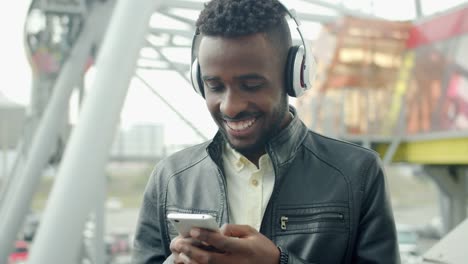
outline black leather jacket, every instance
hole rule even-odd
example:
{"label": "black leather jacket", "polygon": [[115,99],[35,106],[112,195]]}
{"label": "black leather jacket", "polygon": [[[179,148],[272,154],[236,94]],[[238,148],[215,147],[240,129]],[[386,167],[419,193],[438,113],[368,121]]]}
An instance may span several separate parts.
{"label": "black leather jacket", "polygon": [[[297,116],[289,125],[267,145],[267,151],[271,158],[276,176],[274,189],[262,221],[260,232],[270,239],[289,255],[287,263],[381,263],[396,264],[400,262],[394,221],[381,163],[376,153],[358,146],[325,137],[309,131]],[[147,185],[141,210],[134,244],[133,263],[171,263],[170,241],[178,234],[166,219],[166,215],[171,212],[205,213],[213,215],[220,224],[229,222],[226,189],[221,156],[223,140],[219,132],[212,141],[189,148],[173,155],[158,164]]]}

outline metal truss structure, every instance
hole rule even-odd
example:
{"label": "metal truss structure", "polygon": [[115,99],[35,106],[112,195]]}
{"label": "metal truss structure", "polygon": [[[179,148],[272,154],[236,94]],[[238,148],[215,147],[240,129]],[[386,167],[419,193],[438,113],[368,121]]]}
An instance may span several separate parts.
{"label": "metal truss structure", "polygon": [[[104,169],[125,97],[132,78],[136,78],[146,85],[188,125],[202,137],[202,133],[167,101],[138,74],[138,70],[170,70],[176,72],[189,83],[190,58],[181,64],[170,60],[170,52],[183,52],[190,50],[196,16],[203,6],[203,1],[175,0],[140,0],[136,1],[94,0],[32,0],[25,32],[26,48],[34,74],[34,83],[32,101],[32,111],[34,118],[32,133],[25,136],[23,140],[27,150],[22,152],[12,173],[8,188],[1,194],[0,215],[0,264],[5,261],[29,208],[44,168],[54,154],[60,152],[60,167],[32,249],[28,263],[37,264],[80,263],[84,227],[89,215],[94,213],[98,228],[92,250],[86,254],[93,263],[104,263],[103,230],[102,217],[105,189]],[[302,11],[295,13],[304,24],[320,24],[334,21],[344,15],[374,17],[368,13],[352,9],[334,1],[313,0],[289,1],[285,3]],[[70,96],[74,89],[79,89],[82,100],[79,122],[68,139],[67,121]],[[95,64],[98,72],[86,96],[83,89],[83,76],[91,63]],[[421,16],[421,0],[415,0],[417,16]],[[60,140],[66,141],[66,149],[57,151]]]}

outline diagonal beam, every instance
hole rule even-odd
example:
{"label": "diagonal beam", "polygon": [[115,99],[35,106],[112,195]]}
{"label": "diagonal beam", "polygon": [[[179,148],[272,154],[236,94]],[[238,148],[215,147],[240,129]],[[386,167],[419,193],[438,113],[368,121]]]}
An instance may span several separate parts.
{"label": "diagonal beam", "polygon": [[149,32],[156,35],[161,34],[179,35],[187,38],[192,39],[194,34],[191,32],[187,30],[172,29],[166,28],[152,27],[154,28],[150,28]]}
{"label": "diagonal beam", "polygon": [[141,76],[137,73],[136,72],[135,77],[140,80],[141,83],[145,86],[154,94],[167,106],[185,123],[202,139],[205,141],[209,139],[192,123],[181,113],[173,106],[162,96]]}
{"label": "diagonal beam", "polygon": [[155,44],[148,40],[148,43],[152,46],[147,48],[154,48],[152,47],[161,48],[192,48],[192,46],[190,45],[186,45],[174,44],[172,40],[173,35],[171,35],[171,37],[169,41],[167,41],[168,43],[159,44]]}
{"label": "diagonal beam", "polygon": [[[153,48],[159,55],[162,60],[163,61],[167,63],[171,67],[168,69],[172,69],[174,70],[190,84],[191,84],[191,80],[188,78],[183,70],[177,67],[177,65],[168,58],[161,50],[162,49],[152,46]],[[151,46],[151,43],[150,44]]]}
{"label": "diagonal beam", "polygon": [[190,67],[189,64],[181,63],[176,63],[171,60],[163,53],[161,48],[166,48],[167,46],[162,47],[156,46],[147,41],[147,44],[149,44],[148,48],[152,48],[158,55],[160,60],[167,63],[174,69],[179,71],[181,72],[177,72],[181,75],[190,83],[192,82],[186,78],[188,77],[185,77],[185,73],[180,69],[183,68]]}
{"label": "diagonal beam", "polygon": [[[120,115],[142,43],[145,37],[150,17],[162,0],[140,0],[138,1],[117,1],[111,15],[99,14],[99,19],[110,19],[96,62],[97,74],[83,104],[79,120],[71,136],[62,160],[44,213],[28,260],[29,264],[51,264],[74,263],[78,260],[81,241],[83,236],[83,229],[88,215],[95,207],[98,193],[103,191],[105,168],[116,129],[118,125]],[[92,29],[97,24],[92,21],[88,21]],[[106,107],[102,107],[102,100],[111,99],[106,101]],[[102,3],[111,3],[114,1],[105,1]]]}
{"label": "diagonal beam", "polygon": [[189,25],[192,27],[194,27],[195,23],[195,20],[190,19],[186,17],[175,14],[170,12],[171,11],[167,8],[165,8],[158,11],[162,14],[166,16],[184,23]]}
{"label": "diagonal beam", "polygon": [[[68,102],[74,86],[79,78],[88,57],[91,48],[103,31],[112,6],[112,0],[104,4],[98,4],[91,9],[83,30],[74,44],[69,57],[63,66],[57,79],[55,82],[53,92],[36,130],[30,146],[22,168],[18,169],[14,179],[12,179],[11,185],[1,202],[0,219],[0,263],[6,263],[8,256],[11,252],[17,234],[21,227],[21,224],[28,212],[32,199],[42,175],[41,172],[46,165],[64,118],[64,113],[68,106]],[[35,239],[34,248],[37,244]]]}
{"label": "diagonal beam", "polygon": [[175,37],[178,37],[185,38],[185,37],[178,35],[168,35],[168,39],[164,39],[164,41],[159,41],[151,39],[151,37],[160,37],[153,34],[150,34],[147,38],[147,42],[151,43],[151,47],[144,47],[147,48],[151,48],[155,47],[160,48],[184,48],[189,49],[193,46],[189,43],[185,44],[181,44],[177,43],[176,44]]}
{"label": "diagonal beam", "polygon": [[74,14],[78,14],[83,15],[86,11],[86,4],[84,0],[72,1],[59,1],[61,3],[56,3],[57,1],[43,0],[39,0],[39,7],[42,11],[47,12],[57,13]]}
{"label": "diagonal beam", "polygon": [[150,66],[143,66],[137,65],[137,68],[143,70],[161,70],[165,71],[172,70],[172,69],[168,67],[164,67]]}
{"label": "diagonal beam", "polygon": [[204,4],[203,2],[199,2],[183,0],[172,0],[170,1],[164,1],[164,4],[160,7],[163,8],[178,8],[185,9],[202,10],[204,6]]}
{"label": "diagonal beam", "polygon": [[170,63],[166,60],[165,59],[161,60],[161,58],[155,59],[154,58],[140,57],[140,60],[148,62],[157,62],[164,63],[168,64],[169,68],[165,67],[158,66],[144,65],[138,65],[137,67],[141,69],[167,69],[165,70],[177,69],[181,71],[189,71],[190,67],[190,65],[182,63],[170,62]]}

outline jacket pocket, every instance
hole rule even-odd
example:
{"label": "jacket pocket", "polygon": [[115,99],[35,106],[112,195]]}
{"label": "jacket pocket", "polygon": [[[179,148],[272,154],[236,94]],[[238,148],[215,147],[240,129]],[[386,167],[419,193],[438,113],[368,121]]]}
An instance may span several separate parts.
{"label": "jacket pocket", "polygon": [[317,205],[293,207],[280,207],[277,212],[276,216],[275,231],[276,235],[278,236],[297,233],[308,233],[331,232],[346,232],[349,227],[349,215],[347,207],[334,204],[333,206],[325,204],[321,205]]}
{"label": "jacket pocket", "polygon": [[274,241],[277,245],[288,249],[291,253],[300,258],[305,260],[309,263],[342,263],[348,247],[350,224],[349,209],[346,203],[340,203],[328,203],[307,205],[291,206],[282,206],[278,207],[274,215]]}

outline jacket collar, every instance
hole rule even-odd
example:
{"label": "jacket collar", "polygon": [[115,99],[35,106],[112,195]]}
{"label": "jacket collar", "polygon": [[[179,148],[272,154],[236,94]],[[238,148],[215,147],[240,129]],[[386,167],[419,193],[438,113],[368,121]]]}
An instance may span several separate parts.
{"label": "jacket collar", "polygon": [[285,128],[277,135],[268,142],[266,147],[269,154],[272,160],[276,160],[277,165],[279,166],[289,161],[295,156],[297,151],[302,143],[304,139],[307,134],[308,129],[302,122],[298,116],[296,110],[293,106],[289,106],[290,111],[293,115],[293,119],[286,128]]}
{"label": "jacket collar", "polygon": [[[272,160],[275,163],[279,166],[293,158],[306,135],[308,130],[299,118],[296,110],[293,106],[289,106],[289,110],[292,114],[293,118],[289,125],[267,143],[266,149]],[[213,139],[207,148],[207,150],[212,159],[222,168],[222,148],[225,141],[221,133],[218,131]]]}

